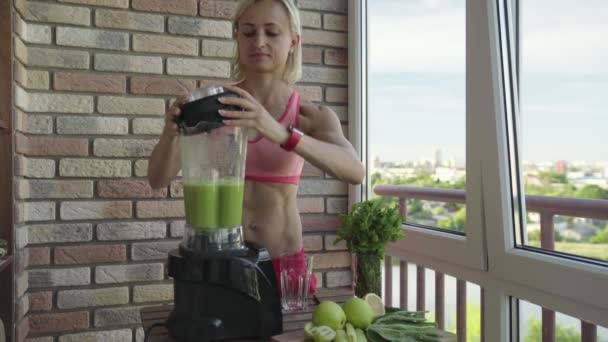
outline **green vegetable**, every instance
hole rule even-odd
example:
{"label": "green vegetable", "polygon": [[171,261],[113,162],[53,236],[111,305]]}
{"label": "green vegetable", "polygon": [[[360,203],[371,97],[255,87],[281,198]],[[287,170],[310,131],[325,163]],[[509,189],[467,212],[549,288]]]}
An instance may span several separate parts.
{"label": "green vegetable", "polygon": [[346,241],[348,250],[357,255],[357,282],[355,286],[355,293],[359,298],[368,293],[381,293],[381,259],[385,255],[386,245],[390,242],[394,242],[400,239],[403,235],[402,227],[403,219],[399,213],[398,207],[386,205],[382,200],[375,199],[353,204],[349,215],[341,215],[342,223],[340,228],[337,232],[337,238],[333,244],[337,244],[341,241]]}
{"label": "green vegetable", "polygon": [[394,242],[403,237],[402,227],[403,219],[399,213],[398,207],[385,205],[381,200],[369,200],[362,202],[356,203],[352,206],[350,214],[347,215],[341,214],[342,224],[337,233],[337,238],[334,244],[344,240],[347,244],[348,250],[352,253],[358,254],[383,256],[385,255],[386,245],[390,242]]}
{"label": "green vegetable", "polygon": [[377,318],[367,329],[367,337],[370,342],[414,342],[418,341],[425,342],[440,342],[441,335],[436,327],[436,323],[427,321],[424,316],[425,312],[395,311]]}

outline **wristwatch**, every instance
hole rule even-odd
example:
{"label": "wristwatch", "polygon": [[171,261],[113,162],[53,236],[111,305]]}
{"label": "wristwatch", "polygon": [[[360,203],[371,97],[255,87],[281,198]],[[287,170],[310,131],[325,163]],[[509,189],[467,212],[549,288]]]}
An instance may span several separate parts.
{"label": "wristwatch", "polygon": [[294,124],[289,124],[287,128],[287,129],[290,134],[290,136],[286,143],[280,145],[282,148],[288,151],[293,151],[301,139],[304,135],[304,133],[293,125]]}

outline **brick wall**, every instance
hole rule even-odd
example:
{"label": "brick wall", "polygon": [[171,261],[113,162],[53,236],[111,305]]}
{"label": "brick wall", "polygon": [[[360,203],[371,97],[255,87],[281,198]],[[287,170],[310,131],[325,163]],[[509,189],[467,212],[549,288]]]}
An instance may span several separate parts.
{"label": "brick wall", "polygon": [[[41,341],[142,341],[138,310],[143,307],[172,300],[172,283],[165,275],[166,253],[177,245],[183,231],[182,187],[177,181],[165,189],[154,191],[148,186],[146,178],[147,159],[162,129],[162,115],[173,98],[207,81],[226,82],[229,75],[229,62],[233,47],[230,19],[236,5],[235,1],[157,0],[14,0],[14,43],[15,125],[16,129],[15,184],[16,243],[18,250],[16,284],[17,340]],[[346,0],[299,0],[303,20],[304,76],[298,88],[305,98],[331,106],[347,128],[347,19]],[[347,209],[347,186],[310,165],[306,165],[300,188],[299,204],[305,229],[304,249],[316,255],[316,271],[324,287],[337,287],[350,285],[350,257],[343,246],[333,246],[339,213]]]}

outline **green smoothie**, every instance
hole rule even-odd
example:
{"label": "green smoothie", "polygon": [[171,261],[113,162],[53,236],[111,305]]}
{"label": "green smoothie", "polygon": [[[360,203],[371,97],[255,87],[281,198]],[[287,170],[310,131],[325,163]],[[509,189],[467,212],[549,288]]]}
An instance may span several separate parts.
{"label": "green smoothie", "polygon": [[205,230],[238,226],[241,225],[244,184],[227,180],[229,181],[221,181],[215,184],[204,183],[198,184],[188,184],[184,185],[184,191],[186,215],[186,222],[199,230]]}

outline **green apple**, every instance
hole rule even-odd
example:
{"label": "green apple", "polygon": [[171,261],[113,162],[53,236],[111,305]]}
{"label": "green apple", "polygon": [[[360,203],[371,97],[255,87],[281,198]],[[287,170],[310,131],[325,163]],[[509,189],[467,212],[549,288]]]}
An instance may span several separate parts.
{"label": "green apple", "polygon": [[324,325],[336,330],[343,328],[346,321],[346,317],[345,313],[341,307],[334,302],[330,301],[322,301],[317,307],[314,311],[312,317],[312,321],[315,326],[320,326]]}
{"label": "green apple", "polygon": [[355,328],[366,329],[371,323],[375,316],[375,313],[369,304],[364,300],[360,298],[355,297],[350,299],[343,305],[343,309],[346,315],[346,320],[351,323]]}

